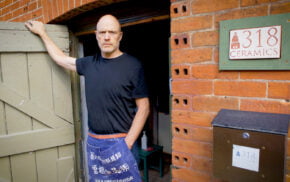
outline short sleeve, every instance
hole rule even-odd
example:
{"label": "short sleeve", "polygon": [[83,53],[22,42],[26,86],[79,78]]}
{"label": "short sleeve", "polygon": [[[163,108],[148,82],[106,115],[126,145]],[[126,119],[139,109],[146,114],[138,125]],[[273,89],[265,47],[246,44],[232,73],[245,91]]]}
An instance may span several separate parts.
{"label": "short sleeve", "polygon": [[79,75],[83,75],[84,74],[85,66],[85,62],[84,60],[83,62],[84,58],[78,58],[76,61],[76,66],[77,72]]}
{"label": "short sleeve", "polygon": [[76,60],[76,64],[77,72],[79,75],[84,75],[86,71],[86,70],[90,65],[93,62],[91,61],[95,58],[93,56],[89,56],[87,57],[79,58]]}
{"label": "short sleeve", "polygon": [[133,78],[134,89],[132,93],[132,97],[135,98],[139,98],[148,97],[148,89],[145,77],[144,70],[142,66],[139,66],[135,71]]}

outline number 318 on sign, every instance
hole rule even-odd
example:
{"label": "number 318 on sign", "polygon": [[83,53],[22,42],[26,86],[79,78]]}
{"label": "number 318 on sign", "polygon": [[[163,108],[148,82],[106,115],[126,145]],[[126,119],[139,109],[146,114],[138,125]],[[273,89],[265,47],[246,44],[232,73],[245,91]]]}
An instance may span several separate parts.
{"label": "number 318 on sign", "polygon": [[255,59],[276,58],[280,58],[281,50],[281,25],[276,25],[278,26],[261,27],[245,29],[236,29],[230,31],[229,54],[229,58],[234,60],[235,59]]}

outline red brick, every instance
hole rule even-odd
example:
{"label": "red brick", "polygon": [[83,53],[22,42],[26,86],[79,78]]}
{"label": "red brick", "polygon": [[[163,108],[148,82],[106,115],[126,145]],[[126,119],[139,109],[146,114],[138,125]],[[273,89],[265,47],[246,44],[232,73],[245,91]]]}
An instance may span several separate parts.
{"label": "red brick", "polygon": [[187,110],[191,109],[192,103],[191,97],[190,96],[186,96],[180,95],[182,96],[176,95],[175,94],[172,98],[172,108],[175,109],[182,109]]}
{"label": "red brick", "polygon": [[18,1],[16,2],[15,3],[11,5],[11,9],[12,11],[20,7],[21,7],[20,4],[20,2]]}
{"label": "red brick", "polygon": [[56,6],[58,16],[62,15],[64,13],[63,8],[63,1],[57,1]]}
{"label": "red brick", "polygon": [[192,35],[192,45],[195,46],[205,46],[216,45],[218,44],[219,36],[217,31],[207,31],[205,32],[197,32],[193,34]]}
{"label": "red brick", "polygon": [[11,12],[12,8],[11,10],[11,6],[7,6],[3,8],[2,7],[2,11],[3,15],[4,15]]}
{"label": "red brick", "polygon": [[43,8],[44,16],[44,23],[46,23],[50,21],[52,19],[51,14],[52,16],[52,11],[51,2],[48,0],[43,0],[43,4],[44,10]]}
{"label": "red brick", "polygon": [[24,4],[26,5],[22,7],[25,14],[26,13],[29,11],[28,8],[29,3],[26,3],[28,4]]}
{"label": "red brick", "polygon": [[213,89],[212,86],[212,81],[208,81],[192,80],[173,80],[172,85],[172,92],[175,94],[190,94],[194,95],[205,94],[212,94]]}
{"label": "red brick", "polygon": [[2,6],[3,7],[7,6],[11,4],[12,4],[13,0],[4,0]]}
{"label": "red brick", "polygon": [[218,24],[220,21],[227,20],[238,19],[250,17],[263,16],[269,15],[268,14],[268,6],[263,6],[259,7],[255,7],[244,9],[240,9],[227,12],[221,14],[217,14],[215,18],[215,21],[216,27],[219,27]]}
{"label": "red brick", "polygon": [[184,34],[176,34],[172,36],[170,40],[171,40],[171,49],[187,48],[191,47],[190,46],[190,39],[187,33],[182,33]]}
{"label": "red brick", "polygon": [[194,63],[199,62],[210,61],[212,58],[212,48],[196,48],[194,49],[186,49],[172,50],[171,58],[172,64],[189,63]]}
{"label": "red brick", "polygon": [[173,168],[172,171],[172,178],[182,179],[181,182],[193,182],[193,178],[195,182],[209,182],[211,178],[209,174],[202,173],[188,169],[183,168],[177,169]]}
{"label": "red brick", "polygon": [[69,0],[69,8],[71,11],[74,7],[75,9],[75,0]]}
{"label": "red brick", "polygon": [[207,15],[205,16],[201,16],[189,17],[181,19],[173,19],[171,22],[171,32],[174,33],[188,32],[189,31],[198,30],[212,27],[212,16]]}
{"label": "red brick", "polygon": [[182,17],[190,15],[189,2],[186,2],[182,1],[184,2],[179,2],[172,4],[171,5],[170,10],[170,14],[171,18],[180,17]]}
{"label": "red brick", "polygon": [[20,7],[27,6],[28,3],[29,5],[30,0],[21,0],[20,3]]}
{"label": "red brick", "polygon": [[69,9],[69,0],[63,0],[63,7],[64,13],[68,11]]}
{"label": "red brick", "polygon": [[271,5],[270,10],[270,14],[276,14],[289,13],[290,11],[290,2],[284,2],[286,3],[282,3]]}
{"label": "red brick", "polygon": [[189,126],[190,125],[180,124],[173,123],[172,126],[172,133],[174,137],[176,137],[186,139],[191,139],[190,133],[191,133]]}
{"label": "red brick", "polygon": [[172,122],[188,124],[205,127],[211,127],[211,123],[214,118],[216,115],[216,114],[205,112],[200,112],[184,111],[178,110],[180,111],[173,110],[171,115],[172,119]]}
{"label": "red brick", "polygon": [[42,16],[42,8],[41,8],[39,9],[38,9],[32,12],[32,18],[36,18]]}
{"label": "red brick", "polygon": [[244,81],[238,81],[240,82],[234,81],[215,81],[214,84],[214,94],[217,95],[230,96],[249,97],[265,97],[266,95],[266,83],[262,82]]}
{"label": "red brick", "polygon": [[190,130],[189,136],[190,135],[192,140],[205,142],[209,142],[212,143],[213,141],[213,135],[212,128],[208,127],[209,128],[203,127],[195,127],[193,126]]}
{"label": "red brick", "polygon": [[241,103],[240,108],[242,110],[260,112],[277,113],[290,114],[290,102],[277,101],[269,100],[257,100],[245,99],[241,99]]}
{"label": "red brick", "polygon": [[7,21],[11,19],[13,17],[12,14],[13,13],[9,13],[2,16],[3,20],[2,18],[3,21]]}
{"label": "red brick", "polygon": [[290,71],[244,71],[240,73],[241,80],[242,79],[254,79],[271,80],[290,80]]}
{"label": "red brick", "polygon": [[190,125],[173,123],[172,128],[172,132],[174,137],[193,140],[198,141],[207,142],[211,142],[213,141],[212,136],[212,129],[208,127],[198,127]]}
{"label": "red brick", "polygon": [[212,144],[203,142],[190,141],[190,140],[179,139],[174,137],[172,141],[172,147],[173,151],[176,151],[191,154],[210,158],[212,155]]}
{"label": "red brick", "polygon": [[51,3],[52,9],[52,19],[51,20],[59,16],[57,6],[58,3],[57,0],[52,0],[52,5]]}
{"label": "red brick", "polygon": [[173,80],[174,79],[181,78],[185,79],[183,78],[188,78],[186,79],[190,78],[191,74],[191,69],[189,65],[172,65],[171,68],[171,72]]}
{"label": "red brick", "polygon": [[32,13],[27,13],[23,15],[22,18],[22,22],[27,21],[32,19]]}
{"label": "red brick", "polygon": [[37,6],[38,8],[42,7],[42,0],[37,0]]}
{"label": "red brick", "polygon": [[192,13],[194,14],[203,13],[212,12],[229,9],[236,8],[240,7],[239,6],[239,0],[206,0],[208,1],[202,0],[194,0],[192,3]]}
{"label": "red brick", "polygon": [[192,159],[192,166],[191,168],[195,170],[201,171],[209,173],[212,173],[212,159],[202,157],[192,156],[191,161]]}
{"label": "red brick", "polygon": [[210,65],[202,64],[200,65],[193,65],[191,69],[192,75],[193,78],[206,79],[214,79],[218,78],[223,79],[236,79],[239,77],[239,73],[235,71],[219,71],[218,69],[218,65]]}
{"label": "red brick", "polygon": [[286,99],[290,100],[290,83],[288,82],[289,83],[277,82],[269,82],[268,87],[268,97],[271,98]]}
{"label": "red brick", "polygon": [[37,2],[33,2],[29,4],[28,7],[28,11],[32,11],[36,9],[37,7]]}
{"label": "red brick", "polygon": [[225,97],[207,96],[196,96],[194,97],[193,98],[193,105],[192,107],[194,111],[213,112],[217,112],[222,109],[231,109],[238,110],[239,106],[239,100],[236,98]]}
{"label": "red brick", "polygon": [[75,7],[79,7],[81,5],[81,1],[79,0],[75,0]]}
{"label": "red brick", "polygon": [[267,3],[275,2],[276,1],[280,1],[278,0],[241,0],[241,6],[250,6],[262,4]]}
{"label": "red brick", "polygon": [[24,14],[24,12],[23,8],[19,8],[21,9],[18,9],[12,12],[14,18],[15,17],[19,16],[23,14]]}
{"label": "red brick", "polygon": [[215,63],[219,63],[219,49],[218,48],[214,48],[214,57],[213,55],[214,61]]}
{"label": "red brick", "polygon": [[39,17],[35,19],[37,21],[44,22],[43,16]]}
{"label": "red brick", "polygon": [[192,164],[192,160],[191,157],[192,159],[191,155],[183,153],[176,152],[172,152],[172,162],[174,166],[177,166],[190,168]]}

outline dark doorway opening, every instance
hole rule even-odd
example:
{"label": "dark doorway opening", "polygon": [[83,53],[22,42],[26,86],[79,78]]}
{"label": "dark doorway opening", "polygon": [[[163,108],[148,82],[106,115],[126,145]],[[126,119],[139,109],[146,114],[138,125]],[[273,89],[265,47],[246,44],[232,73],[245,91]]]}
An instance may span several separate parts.
{"label": "dark doorway opening", "polygon": [[[164,164],[164,171],[166,175],[162,180],[168,179],[168,174],[170,170],[171,160],[171,134],[170,105],[170,90],[169,86],[170,72],[169,46],[170,30],[170,19],[162,20],[147,23],[139,24],[122,28],[123,34],[123,38],[121,42],[120,49],[125,52],[134,56],[141,60],[145,69],[145,74],[148,84],[150,96],[151,112],[144,128],[148,137],[148,141],[149,146],[152,144],[157,144],[163,146],[164,156],[163,154]],[[79,39],[83,45],[84,56],[93,55],[100,52],[94,34],[80,36]],[[156,171],[152,171],[151,179],[155,181],[159,176]],[[138,141],[140,145],[140,139],[142,135],[141,134]],[[159,161],[155,159],[151,161]]]}

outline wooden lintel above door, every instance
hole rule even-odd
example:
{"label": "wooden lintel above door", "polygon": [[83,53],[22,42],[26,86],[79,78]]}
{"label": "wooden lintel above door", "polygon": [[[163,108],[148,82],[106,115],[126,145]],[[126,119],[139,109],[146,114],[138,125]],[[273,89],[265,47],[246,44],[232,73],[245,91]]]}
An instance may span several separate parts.
{"label": "wooden lintel above door", "polygon": [[170,14],[169,9],[170,1],[158,0],[144,0],[139,1],[130,1],[119,3],[114,4],[104,7],[98,8],[94,10],[84,13],[68,21],[67,24],[70,30],[77,36],[85,35],[94,33],[96,24],[98,20],[102,15],[107,14],[112,14],[118,18],[120,22],[122,27],[132,26],[133,25],[168,19],[170,18]]}

